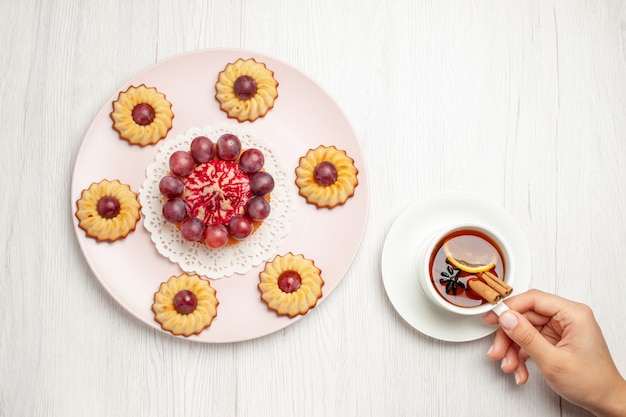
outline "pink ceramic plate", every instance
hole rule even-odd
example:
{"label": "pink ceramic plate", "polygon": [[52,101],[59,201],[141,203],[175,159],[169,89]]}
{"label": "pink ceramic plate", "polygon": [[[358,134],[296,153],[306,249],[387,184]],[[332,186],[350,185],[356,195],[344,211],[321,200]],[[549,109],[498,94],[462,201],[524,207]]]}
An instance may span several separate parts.
{"label": "pink ceramic plate", "polygon": [[[183,133],[191,127],[228,123],[250,130],[271,143],[287,166],[297,167],[300,156],[321,144],[334,145],[347,151],[359,170],[359,184],[353,197],[343,206],[329,210],[316,208],[297,195],[291,232],[281,243],[277,254],[292,252],[314,260],[325,280],[322,301],[331,294],[346,273],[356,254],[365,230],[368,208],[368,183],[364,156],[355,132],[337,104],[315,83],[296,69],[273,58],[246,50],[210,49],[179,55],[149,67],[120,87],[102,107],[86,134],[75,163],[71,189],[71,210],[73,214],[82,190],[103,179],[117,179],[129,185],[136,192],[141,188],[147,166],[154,160],[159,144],[142,148],[130,145],[113,130],[110,115],[113,100],[131,85],[145,84],[166,94],[175,115],[168,138]],[[136,230],[125,239],[110,243],[100,243],[86,236],[74,216],[75,231],[82,251],[93,272],[103,286],[126,310],[151,327],[161,330],[160,325],[154,321],[151,305],[161,282],[182,272],[178,266],[160,255],[140,221]],[[218,315],[211,326],[189,340],[210,343],[234,342],[257,338],[284,328],[302,318],[279,317],[261,301],[257,285],[262,264],[243,275],[236,275],[211,281],[219,300]],[[274,71],[279,84],[279,97],[265,117],[252,123],[228,119],[214,98],[217,76],[227,63],[250,56]],[[313,314],[321,307],[319,302],[308,314]],[[295,183],[292,191],[297,194]]]}

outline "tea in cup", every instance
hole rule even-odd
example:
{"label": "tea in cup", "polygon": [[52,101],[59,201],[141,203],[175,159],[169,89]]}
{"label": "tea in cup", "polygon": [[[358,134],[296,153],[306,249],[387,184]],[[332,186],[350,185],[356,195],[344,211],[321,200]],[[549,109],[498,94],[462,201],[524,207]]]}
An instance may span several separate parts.
{"label": "tea in cup", "polygon": [[421,286],[430,300],[443,309],[460,315],[474,315],[483,314],[492,309],[499,313],[509,308],[501,301],[511,293],[515,270],[514,258],[509,245],[502,235],[487,225],[476,223],[466,223],[449,226],[437,232],[422,245],[418,253],[417,262],[417,269]]}

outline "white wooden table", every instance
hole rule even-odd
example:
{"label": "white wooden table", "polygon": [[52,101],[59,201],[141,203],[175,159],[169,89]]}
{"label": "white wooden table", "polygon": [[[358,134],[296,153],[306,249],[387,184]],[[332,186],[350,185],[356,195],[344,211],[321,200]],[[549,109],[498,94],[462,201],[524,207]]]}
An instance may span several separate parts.
{"label": "white wooden table", "polygon": [[[457,190],[477,193],[500,204],[516,221],[528,241],[532,262],[531,286],[590,304],[594,309],[619,368],[626,372],[624,306],[626,283],[623,274],[626,195],[626,3],[619,1],[367,1],[150,1],[0,1],[0,41],[2,56],[0,87],[2,194],[0,267],[0,416],[162,416],[233,415],[314,416],[505,415],[580,416],[588,413],[555,396],[532,365],[530,382],[520,387],[485,357],[492,336],[470,342],[450,343],[427,337],[405,323],[387,298],[381,276],[381,253],[387,232],[405,207],[436,192]],[[305,318],[283,330],[255,340],[231,344],[202,344],[171,337],[144,325],[120,307],[95,278],[77,245],[69,197],[71,174],[81,141],[97,112],[117,89],[140,70],[180,53],[215,47],[242,48],[273,56],[301,70],[333,96],[352,123],[366,155],[370,189],[370,211],[365,235],[354,262],[336,290]]]}

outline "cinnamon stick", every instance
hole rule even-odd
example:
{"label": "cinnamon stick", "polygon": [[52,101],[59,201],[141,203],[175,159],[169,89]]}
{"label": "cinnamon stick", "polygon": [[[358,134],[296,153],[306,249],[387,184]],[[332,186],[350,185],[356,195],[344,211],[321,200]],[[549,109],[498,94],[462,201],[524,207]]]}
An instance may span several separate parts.
{"label": "cinnamon stick", "polygon": [[513,288],[500,279],[494,274],[488,271],[480,274],[480,276],[485,283],[496,291],[501,295],[505,297],[511,294],[513,290]]}
{"label": "cinnamon stick", "polygon": [[503,296],[479,279],[477,278],[472,278],[467,281],[467,283],[471,290],[472,290],[481,296],[482,298],[491,303],[494,304],[498,303],[503,297]]}

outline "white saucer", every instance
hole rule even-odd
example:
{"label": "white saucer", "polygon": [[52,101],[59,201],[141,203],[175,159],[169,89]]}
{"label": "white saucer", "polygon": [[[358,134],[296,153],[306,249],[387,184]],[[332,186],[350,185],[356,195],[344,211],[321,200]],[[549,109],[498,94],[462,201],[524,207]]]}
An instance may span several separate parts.
{"label": "white saucer", "polygon": [[460,342],[479,339],[496,331],[497,327],[483,324],[481,316],[461,316],[442,310],[427,298],[419,284],[412,257],[416,256],[415,252],[421,242],[444,225],[458,221],[481,222],[499,231],[508,241],[516,257],[516,271],[514,295],[528,290],[531,268],[530,255],[526,239],[516,222],[502,207],[479,195],[458,192],[436,194],[416,202],[405,210],[396,220],[388,233],[383,247],[381,264],[383,281],[388,297],[399,315],[411,326],[425,335],[441,340],[452,342]]}

